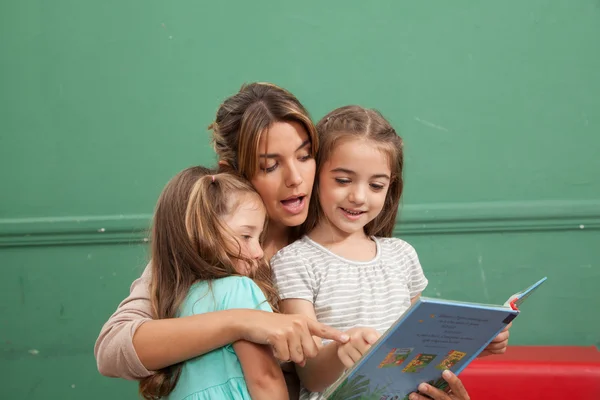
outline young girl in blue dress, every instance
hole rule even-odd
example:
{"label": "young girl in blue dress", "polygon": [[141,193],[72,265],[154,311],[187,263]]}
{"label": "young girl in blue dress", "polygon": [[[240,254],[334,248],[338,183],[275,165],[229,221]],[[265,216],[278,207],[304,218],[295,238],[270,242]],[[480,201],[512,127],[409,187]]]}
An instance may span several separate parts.
{"label": "young girl in blue dress", "polygon": [[[260,240],[266,220],[266,211],[260,197],[249,183],[231,174],[224,173],[212,175],[203,167],[193,167],[180,172],[166,186],[159,198],[154,215],[151,246],[152,263],[151,300],[154,319],[173,318],[236,308],[252,308],[272,312],[278,301],[277,294],[271,283],[271,272],[264,260]],[[269,347],[244,341],[239,341],[200,356],[161,370],[140,382],[140,393],[146,399],[198,400],[219,399],[289,399],[281,368]]]}

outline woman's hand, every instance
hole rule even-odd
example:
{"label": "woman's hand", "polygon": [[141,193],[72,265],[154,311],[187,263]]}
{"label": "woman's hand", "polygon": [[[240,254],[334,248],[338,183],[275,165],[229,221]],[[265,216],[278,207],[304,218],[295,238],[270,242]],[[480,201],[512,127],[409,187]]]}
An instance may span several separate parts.
{"label": "woman's hand", "polygon": [[[430,385],[425,383],[420,384],[418,388],[419,393],[412,393],[409,397],[410,400],[470,400],[470,398],[460,379],[450,371],[446,370],[442,375],[444,379],[448,382],[449,386],[448,392],[445,392]],[[423,395],[429,396],[427,398]]]}
{"label": "woman's hand", "polygon": [[323,339],[330,339],[342,344],[347,342],[350,338],[347,334],[316,321],[304,315],[294,314],[280,314],[256,311],[242,320],[242,336],[248,341],[259,344],[266,344],[271,346],[275,357],[282,362],[291,361],[303,367],[307,358],[314,358],[318,353],[318,346],[321,344],[316,342],[314,336]]}
{"label": "woman's hand", "polygon": [[349,340],[344,344],[340,344],[338,347],[337,352],[339,360],[343,363],[345,368],[349,368],[353,366],[371,346],[373,344],[377,341],[380,336],[379,332],[370,328],[359,327],[348,330]]}
{"label": "woman's hand", "polygon": [[510,334],[509,330],[512,325],[512,321],[501,331],[479,355],[478,357],[482,357],[495,354],[505,354]]}

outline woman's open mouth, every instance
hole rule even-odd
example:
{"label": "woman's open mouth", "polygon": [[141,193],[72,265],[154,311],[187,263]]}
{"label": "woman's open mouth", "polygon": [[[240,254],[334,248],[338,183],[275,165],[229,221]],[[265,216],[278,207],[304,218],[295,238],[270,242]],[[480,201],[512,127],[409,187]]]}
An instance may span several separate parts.
{"label": "woman's open mouth", "polygon": [[299,195],[301,196],[291,197],[281,201],[282,207],[288,212],[292,214],[299,214],[304,210],[306,201],[305,203],[306,195]]}

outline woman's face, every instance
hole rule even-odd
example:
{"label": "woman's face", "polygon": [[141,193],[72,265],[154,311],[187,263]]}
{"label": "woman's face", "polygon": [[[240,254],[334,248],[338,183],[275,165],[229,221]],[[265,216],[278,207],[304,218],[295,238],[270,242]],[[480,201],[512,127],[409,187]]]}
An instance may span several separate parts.
{"label": "woman's face", "polygon": [[259,142],[259,170],[251,180],[251,182],[263,200],[271,223],[290,227],[302,224],[307,218],[308,208],[315,175],[316,164],[314,159],[311,155],[311,143],[309,135],[301,124],[296,122],[276,122],[262,136]]}

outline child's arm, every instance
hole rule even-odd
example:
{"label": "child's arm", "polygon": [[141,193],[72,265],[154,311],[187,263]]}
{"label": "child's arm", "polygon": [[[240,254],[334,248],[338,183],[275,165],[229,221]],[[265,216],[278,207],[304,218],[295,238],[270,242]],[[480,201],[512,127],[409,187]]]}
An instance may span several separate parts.
{"label": "child's arm", "polygon": [[419,298],[421,295],[421,293],[420,293],[415,296],[411,298],[411,305],[415,304],[415,303]]}
{"label": "child's arm", "polygon": [[233,348],[241,364],[247,386],[252,399],[255,400],[288,400],[288,392],[282,371],[278,363],[272,354],[271,349],[264,345],[258,345],[250,342],[242,341],[238,341],[233,344]]}
{"label": "child's arm", "polygon": [[[309,391],[316,392],[321,392],[325,388],[336,380],[343,373],[345,366],[337,355],[338,347],[334,341],[325,346],[321,346],[318,355],[312,359],[307,360],[304,366],[295,365],[300,379],[303,384]],[[316,316],[313,305],[309,301],[298,299],[286,299],[281,302],[281,312],[288,314],[303,314],[316,320]],[[319,343],[318,337],[314,339]]]}
{"label": "child's arm", "polygon": [[[344,344],[340,344],[332,342],[321,348],[317,356],[307,360],[304,366],[296,365],[296,369],[300,379],[304,386],[311,392],[321,392],[336,381],[342,374],[346,368],[351,367],[368,349],[380,337],[377,332],[368,328],[354,328],[347,332],[350,338],[348,342]],[[316,321],[316,316],[313,306],[309,301],[298,299],[286,299],[281,302],[282,312],[286,313],[303,314]]]}

